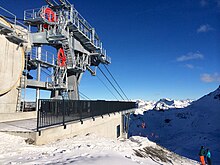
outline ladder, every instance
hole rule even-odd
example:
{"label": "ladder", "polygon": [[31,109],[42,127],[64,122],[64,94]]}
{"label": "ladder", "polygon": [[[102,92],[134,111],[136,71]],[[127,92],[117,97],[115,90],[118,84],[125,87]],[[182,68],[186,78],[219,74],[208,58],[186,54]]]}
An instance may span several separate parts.
{"label": "ladder", "polygon": [[20,79],[20,84],[18,88],[17,87],[18,91],[18,95],[17,100],[16,111],[18,112],[22,111],[23,112],[24,110],[25,102],[26,86],[26,81],[27,77],[23,75],[22,75]]}

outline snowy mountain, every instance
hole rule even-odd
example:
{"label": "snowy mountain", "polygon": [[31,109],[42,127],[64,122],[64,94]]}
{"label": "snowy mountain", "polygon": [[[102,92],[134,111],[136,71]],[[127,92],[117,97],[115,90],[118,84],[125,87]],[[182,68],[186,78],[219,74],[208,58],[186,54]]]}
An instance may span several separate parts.
{"label": "snowy mountain", "polygon": [[150,110],[154,108],[156,102],[154,101],[148,101],[139,100],[135,101],[137,102],[139,108],[135,111],[135,114],[142,114],[143,116],[143,114],[146,110]]}
{"label": "snowy mountain", "polygon": [[158,110],[165,110],[175,108],[184,108],[190,105],[193,101],[194,100],[188,100],[190,99],[184,100],[172,100],[167,98],[163,98],[156,102],[157,101],[149,101],[137,100],[137,101],[139,108],[138,112],[135,113],[141,113],[142,110],[142,113],[147,110],[153,110],[151,109]]}
{"label": "snowy mountain", "polygon": [[[174,152],[192,159],[199,160],[198,153],[200,146],[202,145],[211,150],[213,157],[212,157],[214,164],[220,164],[220,157],[217,155],[220,155],[220,115],[220,86],[218,89],[204,96],[196,101],[192,102],[189,106],[179,109],[173,108],[165,111],[161,111],[151,110],[147,109],[143,114],[145,115],[133,115],[130,125],[130,135],[138,135],[147,137],[151,140],[165,147]],[[174,102],[170,101],[166,101],[166,105],[171,106]],[[143,122],[145,126],[143,128]]]}
{"label": "snowy mountain", "polygon": [[165,110],[175,108],[184,108],[190,105],[192,101],[193,100],[173,100],[165,98],[163,99],[161,99],[157,102],[155,104],[153,109],[158,110]]}

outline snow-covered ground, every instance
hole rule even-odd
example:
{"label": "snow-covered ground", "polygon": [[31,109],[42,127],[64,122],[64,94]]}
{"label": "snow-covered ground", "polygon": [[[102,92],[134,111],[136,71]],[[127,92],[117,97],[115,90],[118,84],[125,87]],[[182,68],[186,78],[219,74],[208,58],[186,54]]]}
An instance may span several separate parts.
{"label": "snow-covered ground", "polygon": [[[132,117],[130,125],[130,135],[137,135],[146,137],[150,140],[155,142],[165,147],[174,152],[192,159],[199,160],[198,154],[201,144],[205,147],[210,149],[212,153],[212,159],[215,164],[220,164],[220,86],[216,91],[212,92],[196,101],[190,103],[190,105],[180,109],[178,108],[173,108],[166,110],[159,111],[155,110],[157,108],[147,109],[143,110],[143,108],[139,109]],[[174,103],[174,101],[167,101],[161,100],[165,105],[161,107],[168,107]]]}
{"label": "snow-covered ground", "polygon": [[179,165],[195,165],[199,163],[188,158],[198,160],[198,152],[201,145],[203,145],[211,150],[214,164],[220,164],[220,126],[219,122],[220,116],[220,87],[217,90],[209,94],[194,102],[190,100],[186,101],[177,101],[166,99],[162,99],[158,102],[150,101],[139,101],[140,107],[132,117],[130,124],[130,132],[131,138],[114,140],[99,137],[94,134],[90,134],[82,136],[77,136],[63,140],[59,140],[43,146],[35,146],[26,143],[24,138],[6,134],[0,132],[1,141],[0,142],[0,165],[18,164],[27,165],[45,164],[49,165],[56,164],[61,165],[65,164],[84,165],[92,164],[95,165],[106,165],[119,164],[134,165],[138,164],[149,165],[166,165],[170,164]]}
{"label": "snow-covered ground", "polygon": [[70,138],[53,142],[53,143],[41,146],[37,146],[26,144],[24,138],[18,137],[11,135],[0,133],[1,140],[0,143],[0,165],[7,165],[15,164],[29,165],[44,164],[50,165],[54,164],[59,165],[67,164],[82,165],[86,165],[90,164],[97,165],[110,165],[114,164],[116,165],[120,164],[133,165],[141,164],[145,165],[172,164],[181,165],[193,165],[197,164],[197,162],[184,158],[156,145],[155,143],[151,142],[146,138],[136,136],[126,140],[114,140],[102,138],[97,136],[93,134],[89,134],[84,136],[77,136]]}

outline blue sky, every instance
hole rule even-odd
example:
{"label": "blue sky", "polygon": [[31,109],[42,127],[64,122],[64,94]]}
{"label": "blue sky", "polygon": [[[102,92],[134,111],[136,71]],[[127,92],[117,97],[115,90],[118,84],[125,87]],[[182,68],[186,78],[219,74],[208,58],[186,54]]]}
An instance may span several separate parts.
{"label": "blue sky", "polygon": [[[165,1],[161,0],[110,0],[103,1],[99,0],[69,0],[74,4],[76,9],[83,15],[92,26],[94,26],[106,49],[108,54],[111,58],[112,62],[108,67],[128,97],[132,99],[157,100],[164,97],[175,99],[196,99],[216,89],[220,84],[220,50],[219,46],[220,40],[220,0],[181,0],[183,1],[169,0]],[[80,91],[91,99],[115,99],[113,95],[104,87],[97,77],[92,77],[87,71],[83,77],[80,86]],[[23,17],[23,10],[40,7],[45,4],[44,0],[32,1],[20,0],[22,1],[5,0],[1,0],[0,5],[6,8],[21,17]],[[120,97],[116,94],[106,80],[98,70],[97,74],[112,90],[119,100]],[[100,67],[106,72],[104,67]]]}

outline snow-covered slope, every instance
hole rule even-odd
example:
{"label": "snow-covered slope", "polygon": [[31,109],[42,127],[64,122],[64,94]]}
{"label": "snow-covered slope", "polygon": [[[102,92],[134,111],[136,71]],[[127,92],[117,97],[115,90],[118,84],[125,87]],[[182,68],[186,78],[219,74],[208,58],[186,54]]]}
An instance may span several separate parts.
{"label": "snow-covered slope", "polygon": [[[147,109],[153,104],[152,109],[154,108],[155,102],[142,103],[142,110],[148,110],[141,112],[145,115],[133,115],[130,125],[130,134],[134,136],[127,140],[112,140],[99,137],[93,135],[78,136],[59,141],[43,146],[35,146],[26,144],[23,138],[0,133],[0,165],[19,164],[25,165],[44,164],[57,164],[59,165],[64,164],[85,165],[89,164],[98,165],[103,164],[107,165],[118,164],[135,165],[139,164],[156,165],[160,164],[166,165],[170,164],[179,165],[194,165],[198,164],[197,162],[187,159],[169,151],[170,150],[192,159],[198,160],[198,151],[201,145],[203,145],[211,150],[214,164],[220,164],[220,126],[219,122],[220,118],[220,88],[209,94],[194,102],[190,106],[180,109],[174,109],[163,111],[151,110]],[[156,144],[157,143],[169,149],[168,150]],[[149,138],[143,138],[139,136],[144,136]],[[155,143],[148,140],[150,140],[157,142]],[[142,123],[146,123],[143,127]]]}
{"label": "snow-covered slope", "polygon": [[[172,109],[164,111],[147,110],[143,115],[134,115],[130,124],[130,135],[138,135],[145,136],[163,146],[181,155],[194,159],[198,160],[198,152],[201,145],[202,145],[211,150],[213,156],[213,160],[214,164],[220,164],[220,104],[220,86],[218,89],[203,97],[198,100],[193,102],[187,107],[180,109]],[[143,123],[145,123],[145,128],[142,127]]]}
{"label": "snow-covered slope", "polygon": [[197,162],[184,158],[165,149],[148,140],[147,138],[138,137],[138,136],[130,138],[129,140],[112,140],[99,137],[93,134],[89,134],[84,136],[78,136],[59,141],[49,144],[42,146],[35,146],[26,144],[23,138],[5,134],[0,132],[1,141],[0,142],[0,165],[7,165],[11,164],[15,165],[17,164],[28,165],[53,165],[51,164],[61,165],[66,164],[71,165],[113,165],[111,164],[120,165],[137,165],[141,164],[152,165],[157,165],[161,164],[166,165],[193,165],[197,164]]}

